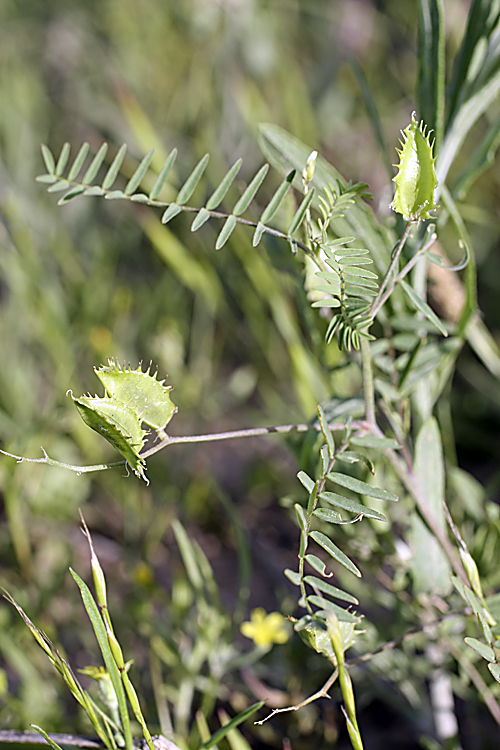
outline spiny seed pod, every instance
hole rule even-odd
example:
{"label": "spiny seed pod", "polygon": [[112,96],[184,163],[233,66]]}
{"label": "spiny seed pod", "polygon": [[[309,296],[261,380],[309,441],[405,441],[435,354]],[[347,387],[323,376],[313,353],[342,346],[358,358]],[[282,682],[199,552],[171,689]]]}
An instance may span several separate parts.
{"label": "spiny seed pod", "polygon": [[433,145],[430,141],[430,133],[426,133],[426,129],[422,120],[419,125],[413,112],[411,124],[402,133],[401,150],[397,149],[401,159],[398,166],[398,174],[393,179],[396,184],[396,191],[391,207],[395,211],[402,214],[406,221],[415,222],[431,217],[429,212],[437,208],[434,197],[437,180],[434,167],[435,159],[432,152]]}

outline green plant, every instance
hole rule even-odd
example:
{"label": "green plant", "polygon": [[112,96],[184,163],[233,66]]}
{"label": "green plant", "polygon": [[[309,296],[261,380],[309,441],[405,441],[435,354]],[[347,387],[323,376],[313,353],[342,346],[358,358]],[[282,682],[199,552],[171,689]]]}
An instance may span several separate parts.
{"label": "green plant", "polygon": [[[266,207],[250,219],[245,218],[269,169],[264,165],[227,212],[220,211],[241,166],[238,160],[204,201],[188,205],[207,167],[207,155],[199,161],[173,200],[160,200],[177,154],[173,150],[158,173],[151,176],[152,150],[146,155],[122,189],[114,188],[126,153],[123,146],[96,185],[108,148],[103,144],[79,180],[90,147],[83,145],[70,167],[67,143],[56,158],[44,147],[47,173],[39,178],[53,192],[65,192],[61,205],[81,195],[123,200],[162,209],[163,224],[184,213],[194,213],[193,233],[212,218],[223,222],[215,241],[216,250],[224,247],[239,224],[253,227],[253,248],[267,235],[287,241],[305,276],[307,294],[328,319],[313,319],[329,342],[338,341],[343,364],[350,362],[362,369],[364,398],[342,403],[334,399],[318,409],[318,421],[299,428],[320,433],[320,444],[305,449],[299,477],[309,496],[294,504],[300,530],[298,569],[286,574],[299,591],[298,606],[307,613],[294,624],[308,644],[332,664],[334,671],[323,689],[301,704],[326,694],[338,676],[346,709],[347,723],[353,747],[362,747],[345,649],[363,640],[355,627],[361,620],[350,607],[372,602],[360,578],[360,569],[343,550],[347,539],[355,551],[378,549],[381,559],[371,564],[370,573],[388,576],[383,565],[390,566],[388,598],[396,606],[412,603],[404,617],[422,632],[431,625],[440,628],[438,658],[427,657],[431,682],[440,670],[452,684],[450,654],[480,691],[497,721],[500,714],[493,693],[462,647],[461,638],[447,632],[444,614],[467,628],[467,606],[479,622],[484,642],[467,635],[466,642],[486,663],[496,681],[500,676],[494,616],[495,601],[483,596],[477,568],[455,520],[466,484],[442,449],[446,390],[462,345],[468,340],[490,371],[498,373],[499,359],[495,344],[476,311],[474,253],[456,202],[487,165],[499,131],[498,122],[492,123],[484,146],[466,159],[458,178],[448,176],[462,145],[479,116],[491,105],[500,85],[499,58],[495,43],[499,10],[490,3],[475,1],[471,7],[467,28],[447,97],[444,92],[443,25],[441,4],[421,2],[419,118],[435,133],[436,160],[432,153],[428,130],[414,119],[406,129],[393,207],[407,222],[405,228],[379,219],[364,200],[367,185],[347,183],[323,158],[276,126],[261,127],[261,146],[268,159],[285,177]],[[175,438],[164,432],[174,411],[165,389],[147,373],[110,364],[97,372],[108,395],[73,399],[86,422],[110,441],[136,473],[144,478],[145,459],[175,443],[226,439],[293,430],[293,425]],[[427,301],[427,262],[456,271],[465,269],[465,301],[459,321],[441,320]],[[467,258],[453,267],[432,251],[437,238],[450,218]],[[373,647],[353,659],[367,661],[393,642],[369,632]],[[460,518],[468,532],[468,544],[473,543],[486,517],[478,511],[476,518]],[[73,468],[77,473],[110,467],[110,463],[89,467],[64,464],[46,456],[40,459],[17,458]],[[337,564],[340,587],[330,585],[324,553]],[[159,418],[148,413],[157,390],[167,412]],[[156,430],[159,441],[144,450],[144,424]],[[386,502],[399,498],[401,510],[393,522]],[[117,392],[116,388],[133,374],[136,382]],[[100,375],[112,373],[116,381],[109,387]],[[413,552],[409,558],[397,553],[405,547]],[[445,473],[448,477],[448,498],[445,502]],[[319,554],[309,552],[310,545],[318,545]],[[352,605],[345,610],[332,599]],[[293,185],[300,198],[294,203]],[[459,596],[451,592],[452,579]],[[441,202],[436,218],[430,216]]]}

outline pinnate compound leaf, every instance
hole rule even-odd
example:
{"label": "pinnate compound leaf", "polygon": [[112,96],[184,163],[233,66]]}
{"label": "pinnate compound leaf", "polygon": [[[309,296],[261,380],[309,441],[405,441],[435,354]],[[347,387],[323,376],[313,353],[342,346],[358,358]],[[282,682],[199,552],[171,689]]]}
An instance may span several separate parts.
{"label": "pinnate compound leaf", "polygon": [[67,179],[70,181],[76,180],[82,168],[90,147],[88,142],[84,142],[81,147],[69,171]]}
{"label": "pinnate compound leaf", "polygon": [[198,163],[193,170],[180,190],[175,201],[179,207],[185,205],[190,198],[204,173],[210,157],[208,152]]}
{"label": "pinnate compound leaf", "polygon": [[361,574],[359,570],[349,558],[324,534],[318,531],[313,531],[308,535],[334,559],[355,575],[361,578]]}
{"label": "pinnate compound leaf", "polygon": [[[235,205],[232,212],[233,216],[241,216],[246,210],[255,196],[265,177],[269,169],[269,164],[264,164],[247,187],[242,195]],[[50,171],[49,167],[47,171]]]}
{"label": "pinnate compound leaf", "polygon": [[167,180],[177,155],[177,150],[175,147],[170,153],[165,162],[159,174],[154,183],[149,196],[150,200],[156,200],[158,197]]}
{"label": "pinnate compound leaf", "polygon": [[77,398],[71,396],[84,422],[108,441],[124,458],[138,476],[144,479],[144,460],[138,455],[144,444],[146,432],[141,429],[141,422],[135,411],[125,404],[121,403],[109,398],[88,397],[84,396]]}
{"label": "pinnate compound leaf", "polygon": [[362,481],[350,476],[336,472],[332,472],[328,474],[328,479],[334,483],[349,489],[354,492],[371,497],[392,501],[397,501],[398,497],[392,493],[380,488],[373,487]]}
{"label": "pinnate compound leaf", "polygon": [[127,148],[126,144],[123,144],[118,151],[113,160],[105,176],[101,187],[105,190],[110,190],[116,180],[126,154]]}
{"label": "pinnate compound leaf", "polygon": [[157,381],[157,373],[150,375],[150,367],[144,372],[139,364],[137,369],[123,368],[115,361],[110,359],[107,366],[102,366],[94,371],[111,398],[124,404],[133,410],[140,421],[157,430],[164,429],[178,409],[170,399],[171,386],[164,386],[164,380]]}
{"label": "pinnate compound leaf", "polygon": [[209,210],[215,210],[220,205],[231,185],[234,181],[241,167],[242,160],[240,157],[226,174],[207,202],[206,207]]}
{"label": "pinnate compound leaf", "polygon": [[405,281],[401,279],[400,283],[415,308],[423,314],[436,328],[443,336],[448,337],[448,332],[442,322],[426,302],[424,302],[410,285]]}
{"label": "pinnate compound leaf", "polygon": [[319,495],[321,499],[336,507],[339,507],[353,513],[358,514],[381,521],[386,521],[387,519],[380,513],[363,505],[363,504],[345,497],[336,493],[328,492],[323,492]]}
{"label": "pinnate compound leaf", "polygon": [[155,150],[152,147],[145,156],[144,156],[136,170],[128,182],[124,190],[125,194],[129,196],[133,194],[140,184],[150,165]]}
{"label": "pinnate compound leaf", "polygon": [[355,605],[359,604],[358,599],[352,595],[314,576],[309,575],[304,577],[303,581],[316,590],[325,593],[332,597],[346,601]]}
{"label": "pinnate compound leaf", "polygon": [[464,638],[465,643],[477,652],[484,659],[489,662],[495,662],[496,658],[494,650],[489,646],[483,643],[477,639],[472,637]]}
{"label": "pinnate compound leaf", "polygon": [[42,144],[41,148],[44,161],[48,174],[54,174],[56,169],[56,165],[54,157],[50,149],[44,144]]}
{"label": "pinnate compound leaf", "polygon": [[226,220],[222,229],[217,238],[215,246],[216,250],[220,250],[228,240],[234,229],[237,223],[237,219],[234,215],[230,215]]}
{"label": "pinnate compound leaf", "polygon": [[83,177],[82,182],[87,185],[91,183],[97,175],[99,170],[103,163],[107,153],[108,147],[108,143],[103,143],[95,155],[90,164]]}

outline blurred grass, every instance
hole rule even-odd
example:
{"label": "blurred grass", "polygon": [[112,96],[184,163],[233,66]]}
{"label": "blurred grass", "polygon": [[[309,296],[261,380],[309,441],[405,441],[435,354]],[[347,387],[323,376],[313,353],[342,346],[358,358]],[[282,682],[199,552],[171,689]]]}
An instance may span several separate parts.
{"label": "blurred grass", "polygon": [[[243,156],[241,184],[263,163],[255,142],[259,121],[275,122],[323,153],[347,178],[369,182],[379,214],[386,217],[392,189],[349,58],[358,60],[377,106],[390,154],[414,106],[416,9],[398,2],[284,0],[280,2],[129,0],[18,2],[3,0],[0,10],[0,437],[4,450],[28,456],[40,456],[40,446],[59,459],[85,463],[116,459],[108,446],[82,424],[66,394],[97,390],[92,368],[111,356],[132,363],[153,361],[174,387],[173,398],[179,409],[172,431],[183,433],[311,419],[317,402],[337,393],[350,396],[352,368],[329,372],[341,359],[335,348],[327,352],[303,296],[301,272],[285,245],[271,240],[254,250],[249,232],[240,227],[220,253],[213,250],[216,224],[191,235],[188,217],[181,216],[165,227],[152,210],[83,198],[61,209],[33,178],[42,171],[40,142],[58,151],[66,139],[76,148],[87,139],[94,150],[106,139],[113,151],[124,141],[130,146],[125,175],[152,145],[157,169],[172,147],[179,147],[176,178],[181,181],[206,151],[212,153],[207,175],[194,198],[209,194],[229,165]],[[144,632],[151,601],[164,602],[161,586],[171,581],[172,555],[162,537],[176,514],[212,548],[216,568],[235,553],[237,535],[221,505],[220,492],[228,493],[248,519],[295,490],[293,461],[277,442],[257,442],[220,449],[178,447],[149,461],[150,487],[122,478],[120,470],[83,478],[48,467],[1,461],[0,581],[39,624],[82,661],[91,645],[82,632],[78,598],[65,574],[68,564],[85,571],[87,562],[77,530],[77,507],[108,546],[118,602],[128,590],[127,575],[143,559],[161,580],[154,589],[139,586],[123,611],[122,631],[132,650],[139,648],[135,634]],[[29,721],[69,731],[70,704],[57,703],[58,684],[11,609],[0,603],[0,657],[7,672],[11,697],[0,696],[0,725],[23,729]],[[467,199],[470,231],[479,254],[480,297],[500,328],[494,301],[499,291],[494,251],[500,231],[480,209],[498,204],[500,177],[498,166],[482,177]],[[480,436],[482,452],[477,459],[491,475],[491,460],[498,458],[498,385],[484,372],[479,389],[473,385],[474,403],[456,404],[457,433],[468,451],[471,424]],[[448,0],[449,46],[455,45],[466,3]],[[270,523],[269,538],[277,547],[290,531]],[[297,720],[296,734],[314,732],[307,713]],[[295,654],[291,654],[285,682],[293,693]],[[281,585],[272,581],[261,595],[272,602]],[[475,360],[465,353],[460,372],[467,379]],[[496,412],[485,429],[479,421],[493,402]],[[328,715],[316,736],[337,731]],[[268,196],[279,181],[274,174],[266,181]],[[455,261],[459,253],[450,240],[446,250]]]}

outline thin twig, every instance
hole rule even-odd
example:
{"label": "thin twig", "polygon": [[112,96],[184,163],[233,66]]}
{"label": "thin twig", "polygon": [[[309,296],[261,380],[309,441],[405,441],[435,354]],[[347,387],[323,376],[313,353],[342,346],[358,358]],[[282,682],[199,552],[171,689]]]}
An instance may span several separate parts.
{"label": "thin twig", "polygon": [[321,698],[330,698],[328,691],[334,683],[338,675],[338,670],[335,670],[325,683],[322,688],[315,693],[296,705],[274,709],[267,717],[254,723],[257,725],[261,725],[278,713],[296,711],[300,710],[303,707]]}

